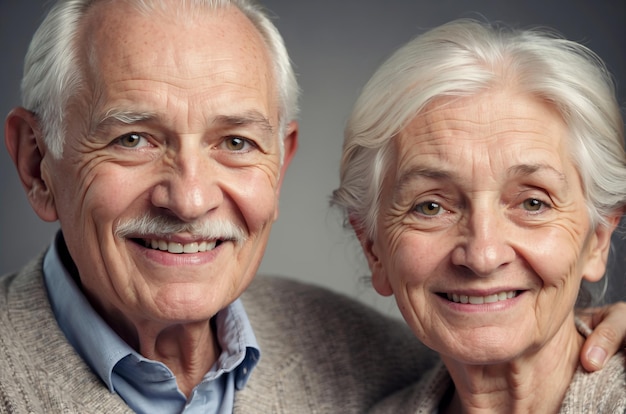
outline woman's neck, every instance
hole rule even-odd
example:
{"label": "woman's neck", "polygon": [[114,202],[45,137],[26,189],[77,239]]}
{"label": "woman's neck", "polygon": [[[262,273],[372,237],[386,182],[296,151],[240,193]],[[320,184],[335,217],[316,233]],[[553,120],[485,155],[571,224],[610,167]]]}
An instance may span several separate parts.
{"label": "woman's neck", "polygon": [[466,365],[442,355],[443,360],[453,380],[456,390],[452,399],[442,412],[447,413],[497,413],[558,412],[572,378],[579,363],[579,355],[583,339],[572,324],[561,329],[548,343],[542,344],[538,350],[534,350],[504,363],[491,365]]}

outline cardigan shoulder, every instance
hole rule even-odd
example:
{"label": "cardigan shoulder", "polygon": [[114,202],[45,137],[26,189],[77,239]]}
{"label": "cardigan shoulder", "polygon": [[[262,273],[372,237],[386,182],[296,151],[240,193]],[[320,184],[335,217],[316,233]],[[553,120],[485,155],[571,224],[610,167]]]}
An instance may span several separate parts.
{"label": "cardigan shoulder", "polygon": [[593,373],[587,372],[580,366],[578,368],[569,387],[560,412],[565,414],[586,413],[626,413],[626,355],[623,350],[612,357],[604,368]]}
{"label": "cardigan shoulder", "polygon": [[42,266],[43,253],[18,272],[0,277],[0,367],[0,412],[14,413],[53,412],[77,413],[82,412],[105,413],[128,413],[132,412],[119,396],[110,392],[73,349],[58,326],[49,303],[44,283]]}
{"label": "cardigan shoulder", "polygon": [[[381,398],[414,381],[436,361],[436,357],[419,343],[401,321],[386,317],[360,303],[329,290],[283,278],[258,276],[243,295],[242,299],[261,349],[261,359],[245,388],[235,394],[235,413],[336,412],[338,406],[345,413],[361,413]],[[0,412],[22,413],[33,412],[90,412],[125,413],[131,410],[116,394],[111,393],[72,348],[57,325],[49,303],[43,279],[41,255],[18,272],[0,277],[0,367]]]}
{"label": "cardigan shoulder", "polygon": [[419,342],[402,320],[385,316],[362,303],[324,288],[282,277],[258,276],[243,295],[243,302],[261,349],[261,358],[246,387],[241,393],[241,400],[253,395],[275,395],[270,406],[257,405],[259,412],[287,413],[292,412],[335,412],[339,406],[343,413],[362,413],[381,399],[415,381],[439,360],[438,356]]}

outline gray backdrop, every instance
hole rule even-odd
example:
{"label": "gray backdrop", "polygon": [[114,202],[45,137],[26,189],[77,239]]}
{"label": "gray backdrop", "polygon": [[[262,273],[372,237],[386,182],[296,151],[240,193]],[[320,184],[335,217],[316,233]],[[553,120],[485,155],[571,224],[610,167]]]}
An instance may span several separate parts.
{"label": "gray backdrop", "polygon": [[[423,30],[454,18],[483,16],[488,19],[524,25],[543,25],[555,28],[569,38],[587,44],[605,60],[618,81],[620,105],[626,103],[626,0],[536,0],[514,1],[443,0],[433,1],[385,0],[318,0],[314,1],[264,0],[264,4],[276,17],[276,23],[285,39],[296,67],[302,89],[300,149],[286,177],[282,192],[280,217],[274,228],[261,272],[279,274],[326,286],[372,304],[384,312],[395,313],[392,301],[378,297],[364,279],[367,269],[354,237],[342,228],[341,216],[328,208],[328,197],[338,183],[338,170],[343,127],[351,107],[362,86],[380,63],[396,48]],[[0,273],[16,270],[48,244],[57,226],[41,222],[31,210],[3,144],[0,150]],[[48,0],[0,0],[0,113],[4,117],[11,107],[19,104],[19,84],[23,59],[27,45],[48,4]],[[609,301],[626,299],[626,242],[615,237],[614,271],[610,280]]]}

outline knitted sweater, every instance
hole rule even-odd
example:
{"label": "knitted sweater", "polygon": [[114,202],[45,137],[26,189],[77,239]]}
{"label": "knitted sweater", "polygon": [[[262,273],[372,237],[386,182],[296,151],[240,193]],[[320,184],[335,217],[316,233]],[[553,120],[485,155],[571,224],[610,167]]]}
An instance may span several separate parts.
{"label": "knitted sweater", "polygon": [[[579,366],[574,375],[558,413],[563,414],[626,414],[626,360],[624,352],[620,352],[612,358],[603,369],[594,373],[589,373]],[[439,404],[444,396],[453,386],[452,381],[444,364],[440,361],[437,366],[424,376],[421,381],[393,395],[375,406],[369,413],[373,414],[431,414],[436,413]]]}
{"label": "knitted sweater", "polygon": [[[280,278],[258,276],[241,298],[261,349],[261,358],[244,389],[235,393],[234,413],[363,413],[378,401],[418,379],[420,375],[432,367],[437,358],[432,352],[417,342],[403,322],[388,318],[359,303],[324,289]],[[0,413],[126,413],[131,411],[117,394],[111,393],[74,350],[59,329],[49,304],[43,280],[40,256],[18,273],[0,278]]]}

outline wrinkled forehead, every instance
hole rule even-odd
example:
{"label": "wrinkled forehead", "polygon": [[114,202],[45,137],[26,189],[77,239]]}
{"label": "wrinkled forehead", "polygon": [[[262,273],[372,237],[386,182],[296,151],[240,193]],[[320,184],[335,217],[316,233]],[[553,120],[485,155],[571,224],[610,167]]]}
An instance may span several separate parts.
{"label": "wrinkled forehead", "polygon": [[[102,55],[102,59],[130,56],[133,52],[151,50],[155,55],[164,50],[173,43],[181,45],[187,43],[190,48],[180,48],[175,58],[192,59],[197,58],[190,53],[194,45],[201,45],[208,55],[213,54],[219,59],[219,52],[228,52],[225,58],[230,56],[241,59],[243,64],[267,64],[269,60],[268,50],[261,35],[251,21],[236,6],[194,8],[190,9],[185,2],[170,4],[167,9],[158,8],[152,11],[142,10],[124,1],[96,3],[87,15],[83,25],[84,45],[92,59]],[[265,72],[265,65],[256,66],[258,72]],[[96,62],[106,66],[106,61]],[[184,66],[185,60],[178,65]]]}
{"label": "wrinkled forehead", "polygon": [[464,131],[476,138],[488,139],[496,137],[500,134],[511,132],[516,136],[527,134],[533,136],[538,135],[549,141],[559,140],[565,136],[569,136],[569,127],[554,104],[534,95],[509,88],[495,88],[464,96],[443,96],[432,99],[416,114],[409,118],[395,139],[399,143],[419,137],[430,140],[440,138],[447,138],[460,131]]}
{"label": "wrinkled forehead", "polygon": [[559,113],[553,106],[531,95],[497,90],[460,98],[442,98],[430,103],[406,125],[394,139],[394,163],[397,168],[414,168],[417,163],[434,162],[447,164],[449,168],[459,167],[473,159],[476,164],[475,169],[484,164],[492,167],[500,165],[500,170],[505,171],[508,167],[506,163],[522,163],[530,161],[534,162],[559,164],[561,169],[572,160],[568,128]]}
{"label": "wrinkled forehead", "polygon": [[125,0],[96,3],[88,13],[82,25],[79,48],[83,52],[82,56],[87,88],[101,89],[122,79],[147,77],[158,79],[167,77],[193,85],[195,81],[209,75],[221,78],[224,83],[235,81],[248,84],[253,87],[262,89],[269,99],[277,100],[277,90],[268,49],[261,35],[251,21],[237,8],[231,5],[219,7],[188,7],[186,2],[165,2],[166,6],[148,10],[139,9]]}

